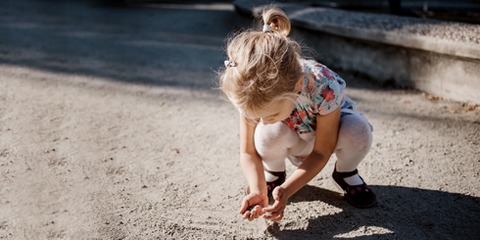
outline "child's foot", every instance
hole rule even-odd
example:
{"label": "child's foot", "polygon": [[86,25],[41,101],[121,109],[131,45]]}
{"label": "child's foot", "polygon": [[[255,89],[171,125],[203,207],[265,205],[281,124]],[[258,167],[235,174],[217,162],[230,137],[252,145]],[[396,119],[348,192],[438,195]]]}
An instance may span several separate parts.
{"label": "child's foot", "polygon": [[[266,182],[267,186],[268,195],[269,199],[272,198],[272,193],[275,188],[275,187],[279,186],[285,182],[286,178],[286,171],[279,172],[265,171],[266,175],[268,173],[272,178],[273,176],[274,180]],[[250,192],[248,185],[245,193],[246,193],[247,196]]]}
{"label": "child's foot", "polygon": [[[336,167],[332,175],[332,176],[336,183],[343,189],[344,193],[344,197],[348,203],[356,207],[361,208],[368,208],[374,206],[376,203],[376,197],[375,193],[371,190],[359,175],[357,170],[350,172],[336,172]],[[356,182],[351,185],[345,180],[347,180],[350,182]]]}
{"label": "child's foot", "polygon": [[279,186],[285,182],[286,178],[286,171],[278,172],[266,171],[266,173],[270,174],[276,177],[276,179],[272,181],[267,181],[267,187],[269,199],[272,195],[272,193],[275,188],[275,187]]}

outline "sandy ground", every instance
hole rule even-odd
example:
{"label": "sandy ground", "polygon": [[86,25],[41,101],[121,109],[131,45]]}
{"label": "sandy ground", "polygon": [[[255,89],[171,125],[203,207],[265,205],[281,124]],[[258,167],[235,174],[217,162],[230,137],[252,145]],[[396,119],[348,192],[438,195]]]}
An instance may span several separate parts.
{"label": "sandy ground", "polygon": [[374,142],[370,153],[359,169],[378,196],[379,205],[370,209],[355,209],[342,200],[330,177],[335,156],[320,174],[290,200],[284,220],[276,224],[262,220],[243,221],[237,213],[245,184],[238,162],[238,113],[216,92],[214,70],[221,66],[224,56],[222,51],[223,39],[233,29],[249,25],[252,21],[236,14],[229,5],[186,7],[162,7],[111,9],[80,3],[21,1],[1,2],[0,22],[0,239],[349,239],[478,239],[480,223],[480,112],[467,104],[442,100],[414,90],[384,89],[350,73],[341,73],[350,87],[347,91],[374,126]]}

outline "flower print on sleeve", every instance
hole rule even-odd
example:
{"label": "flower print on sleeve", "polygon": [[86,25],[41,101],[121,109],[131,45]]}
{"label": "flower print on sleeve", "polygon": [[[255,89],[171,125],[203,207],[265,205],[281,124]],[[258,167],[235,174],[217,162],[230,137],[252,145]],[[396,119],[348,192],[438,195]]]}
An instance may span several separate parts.
{"label": "flower print on sleeve", "polygon": [[305,75],[303,87],[301,92],[302,98],[298,98],[294,109],[289,117],[282,122],[290,128],[301,134],[315,131],[316,127],[316,115],[326,115],[341,106],[343,99],[343,91],[345,87],[345,82],[340,76],[323,65],[313,60],[302,60],[303,69],[306,74],[313,75],[313,79],[306,76]]}
{"label": "flower print on sleeve", "polygon": [[316,83],[317,87],[316,92],[314,92],[312,96],[313,107],[314,112],[321,115],[325,115],[333,111],[341,106],[342,100],[344,95],[343,91],[345,87],[345,81],[337,74],[323,65],[315,62],[309,61],[312,66],[312,72],[315,78]]}
{"label": "flower print on sleeve", "polygon": [[335,99],[335,94],[333,90],[328,86],[327,86],[325,90],[324,88],[321,92],[321,96],[324,98],[324,101],[329,102]]}

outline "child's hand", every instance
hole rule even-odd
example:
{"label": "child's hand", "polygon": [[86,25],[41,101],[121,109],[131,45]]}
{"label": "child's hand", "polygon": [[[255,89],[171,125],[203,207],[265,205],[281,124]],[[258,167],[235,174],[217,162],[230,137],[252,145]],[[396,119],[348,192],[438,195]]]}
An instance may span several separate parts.
{"label": "child's hand", "polygon": [[268,205],[268,198],[265,194],[251,193],[244,197],[239,214],[240,213],[244,219],[247,219],[251,221],[261,216],[263,207],[269,206]]}
{"label": "child's hand", "polygon": [[272,194],[273,198],[275,201],[273,205],[265,208],[263,210],[265,220],[266,218],[275,222],[280,221],[283,217],[284,212],[287,202],[288,198],[284,193],[285,189],[281,186],[277,186],[273,191]]}

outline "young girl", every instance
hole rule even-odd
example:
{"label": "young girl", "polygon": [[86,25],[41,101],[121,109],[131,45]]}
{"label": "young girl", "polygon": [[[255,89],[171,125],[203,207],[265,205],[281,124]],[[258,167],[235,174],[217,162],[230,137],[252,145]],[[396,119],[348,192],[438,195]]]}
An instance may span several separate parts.
{"label": "young girl", "polygon": [[[343,79],[325,66],[313,60],[306,60],[301,57],[299,44],[287,37],[291,27],[289,19],[283,11],[273,8],[263,12],[262,16],[264,24],[261,31],[249,30],[238,34],[229,40],[227,48],[228,60],[225,61],[225,70],[220,73],[220,88],[240,112],[240,157],[241,167],[248,183],[248,192],[242,201],[240,213],[244,218],[252,220],[261,216],[274,221],[281,221],[288,199],[322,170],[333,153],[338,157],[332,179],[344,190],[344,198],[353,206],[364,208],[373,206],[376,202],[376,197],[357,172],[357,166],[368,152],[372,141],[371,126],[363,115],[355,110],[354,102],[344,95],[345,83]],[[290,160],[297,168],[287,179],[285,159]],[[273,205],[268,206],[268,197],[271,193],[274,201]]]}

